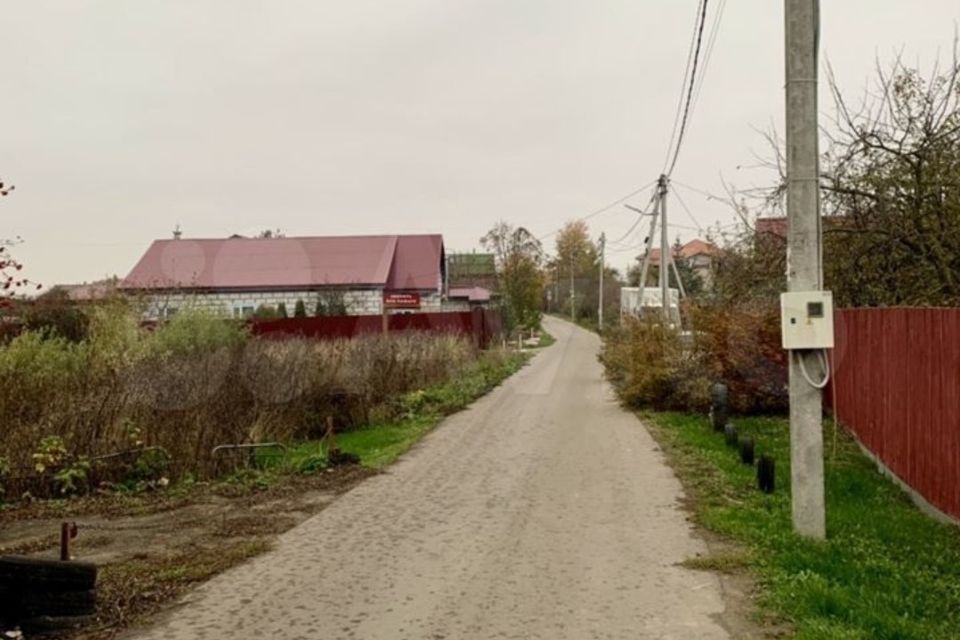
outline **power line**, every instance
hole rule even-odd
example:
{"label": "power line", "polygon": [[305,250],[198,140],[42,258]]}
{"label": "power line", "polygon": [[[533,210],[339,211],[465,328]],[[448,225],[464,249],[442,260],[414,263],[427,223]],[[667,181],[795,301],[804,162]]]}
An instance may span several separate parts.
{"label": "power line", "polygon": [[718,36],[719,30],[728,0],[720,0],[720,4],[717,9],[712,26],[708,44],[704,58],[702,69],[695,92],[692,109],[692,113],[696,111],[700,96],[712,56],[713,52]]}
{"label": "power line", "polygon": [[672,180],[672,184],[679,186],[704,196],[710,199],[717,200],[722,199],[704,190],[679,182],[675,180]]}
{"label": "power line", "polygon": [[[644,211],[638,214],[637,218],[633,224],[626,233],[616,240],[608,241],[611,244],[620,244],[630,236],[636,229],[642,221],[644,215],[648,215],[650,211]],[[655,204],[657,200],[657,194],[655,193],[651,198],[649,204],[643,209],[649,209],[651,205]]]}
{"label": "power line", "polygon": [[674,191],[674,195],[675,195],[682,208],[694,224],[699,233],[703,234],[703,229],[702,227],[693,215],[678,192]]}
{"label": "power line", "polygon": [[[654,185],[658,181],[653,181],[637,188],[626,195],[588,214],[579,218],[575,218],[574,221],[585,221],[591,219],[608,211],[613,208],[622,204]],[[542,240],[558,233],[564,227],[560,227],[544,235],[538,237],[537,240]]]}
{"label": "power line", "polygon": [[687,85],[689,80],[696,43],[697,23],[703,0],[701,0],[695,15],[694,28],[691,36],[685,70],[678,97],[672,130],[667,150],[667,154],[664,165],[663,173],[665,173],[670,157],[670,152],[675,142],[683,109],[683,100]]}
{"label": "power line", "polygon": [[[698,22],[695,51],[689,80],[689,86],[686,92],[686,102],[676,145],[672,152],[673,159],[668,164],[668,169],[664,172],[668,177],[672,174],[679,159],[679,155],[686,132],[695,87],[697,80],[697,72],[703,40],[703,34],[706,23],[708,0],[702,0],[699,8],[700,18]],[[668,159],[671,154],[668,150]]]}

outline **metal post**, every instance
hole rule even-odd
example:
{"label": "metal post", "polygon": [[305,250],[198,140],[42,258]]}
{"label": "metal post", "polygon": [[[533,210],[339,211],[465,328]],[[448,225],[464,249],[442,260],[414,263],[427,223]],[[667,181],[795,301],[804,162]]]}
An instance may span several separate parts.
{"label": "metal post", "polygon": [[560,267],[559,256],[556,262],[555,276],[554,281],[554,286],[555,298],[554,296],[555,311],[558,312],[562,309],[559,295],[559,280],[561,275],[560,271]]}
{"label": "metal post", "polygon": [[[787,287],[789,291],[810,291],[823,289],[819,190],[817,93],[818,71],[819,0],[785,0],[786,44],[786,110],[788,247],[787,256]],[[825,539],[824,469],[822,431],[822,392],[806,382],[800,370],[800,359],[804,359],[808,371],[818,367],[816,351],[791,353],[789,373],[792,517],[795,530],[802,535],[817,539]]]}
{"label": "metal post", "polygon": [[670,310],[669,287],[669,272],[670,252],[667,221],[667,208],[666,201],[668,180],[666,175],[661,175],[659,182],[660,203],[661,247],[659,274],[659,280],[663,313],[665,321],[669,323],[671,319]]}
{"label": "metal post", "polygon": [[603,326],[604,285],[605,251],[605,233],[601,233],[599,244],[600,252],[599,290],[598,299],[598,327],[602,332]]}
{"label": "metal post", "polygon": [[569,295],[570,307],[571,321],[576,323],[575,308],[574,274],[574,259],[571,255],[570,274],[570,291]]}

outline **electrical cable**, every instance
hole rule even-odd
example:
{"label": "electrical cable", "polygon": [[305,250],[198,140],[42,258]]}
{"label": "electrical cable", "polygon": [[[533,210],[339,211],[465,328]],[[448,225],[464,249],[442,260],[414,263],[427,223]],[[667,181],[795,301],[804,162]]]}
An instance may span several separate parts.
{"label": "electrical cable", "polygon": [[700,95],[706,76],[718,36],[720,25],[726,8],[727,0],[720,0],[720,4],[716,12],[704,58],[704,62],[702,66],[702,71],[700,75],[694,97],[692,111],[695,112],[698,104]]}
{"label": "electrical cable", "polygon": [[690,78],[690,74],[697,37],[697,27],[702,5],[704,0],[699,0],[697,11],[695,15],[694,25],[690,41],[686,65],[677,101],[675,116],[663,169],[661,173],[665,173],[670,160],[670,153],[676,139],[683,108],[684,95]]}
{"label": "electrical cable", "polygon": [[[620,244],[632,234],[642,221],[644,215],[649,215],[650,211],[645,211],[642,213],[638,214],[637,219],[627,232],[620,237],[614,240],[608,241],[609,244]],[[657,194],[655,193],[648,204],[644,209],[647,209],[657,201]]]}
{"label": "electrical cable", "polygon": [[822,381],[819,383],[813,381],[806,369],[804,362],[804,358],[798,353],[794,351],[791,352],[791,357],[796,356],[801,373],[807,383],[816,389],[822,390],[827,386],[830,380],[830,371],[829,362],[825,350],[819,349],[817,353],[821,361],[822,367],[824,372]]}
{"label": "electrical cable", "polygon": [[677,191],[674,191],[674,194],[681,206],[681,207],[696,227],[696,229],[699,233],[703,234],[704,232],[702,227],[693,215],[689,208],[687,206],[682,198]]}
{"label": "electrical cable", "polygon": [[[626,195],[586,215],[579,218],[575,218],[574,221],[586,221],[608,211],[644,191],[648,188],[656,184],[655,180],[638,188]],[[544,235],[537,237],[537,240],[542,240],[558,233],[564,227],[560,227]]]}
{"label": "electrical cable", "polygon": [[668,176],[672,175],[677,163],[685,135],[690,113],[697,75],[696,74],[703,42],[703,34],[706,23],[708,0],[702,0],[700,7],[700,17],[697,30],[696,43],[692,68],[691,70],[689,87],[687,91],[686,102],[676,145],[672,152],[673,158],[668,164],[669,169],[663,173]]}

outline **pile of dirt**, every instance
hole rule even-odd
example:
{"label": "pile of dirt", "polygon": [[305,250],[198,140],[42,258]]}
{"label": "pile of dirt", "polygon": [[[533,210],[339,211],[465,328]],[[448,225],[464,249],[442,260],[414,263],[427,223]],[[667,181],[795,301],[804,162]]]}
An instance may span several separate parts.
{"label": "pile of dirt", "polygon": [[188,491],[176,490],[134,496],[118,495],[97,495],[64,502],[38,502],[0,512],[0,554],[17,554],[50,558],[58,557],[60,524],[64,521],[76,522],[80,533],[71,548],[74,558],[97,563],[101,568],[98,589],[97,623],[85,629],[49,637],[92,640],[109,640],[135,621],[154,614],[196,584],[269,549],[274,538],[322,510],[337,497],[376,472],[356,465],[345,465],[308,475],[286,475],[266,486],[243,484],[199,485]]}

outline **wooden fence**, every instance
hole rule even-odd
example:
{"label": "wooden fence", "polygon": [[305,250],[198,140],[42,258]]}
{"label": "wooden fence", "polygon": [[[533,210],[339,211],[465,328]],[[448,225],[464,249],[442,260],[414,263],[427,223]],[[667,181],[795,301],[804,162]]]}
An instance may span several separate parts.
{"label": "wooden fence", "polygon": [[889,308],[840,310],[836,315],[836,348],[833,353],[834,379],[832,384],[833,400],[837,416],[883,464],[937,509],[955,518],[960,518],[960,309]]}
{"label": "wooden fence", "polygon": [[[388,333],[416,331],[463,335],[471,337],[479,347],[485,348],[500,335],[502,328],[501,314],[497,311],[477,308],[469,312],[416,313],[387,315],[387,328]],[[249,325],[253,334],[262,337],[280,339],[295,336],[317,339],[342,339],[384,332],[383,316],[377,315],[295,318],[268,320],[251,320]]]}

